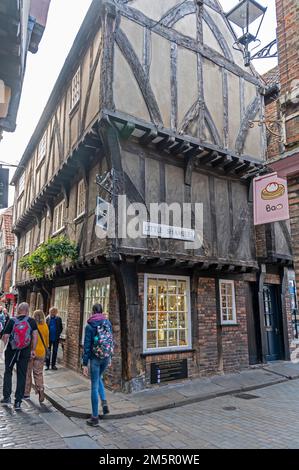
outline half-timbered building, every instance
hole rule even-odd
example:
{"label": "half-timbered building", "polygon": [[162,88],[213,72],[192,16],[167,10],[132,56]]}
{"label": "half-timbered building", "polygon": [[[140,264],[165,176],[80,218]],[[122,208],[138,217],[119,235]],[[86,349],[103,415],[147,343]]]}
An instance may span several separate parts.
{"label": "half-timbered building", "polygon": [[[79,246],[78,262],[64,264],[42,279],[34,279],[18,268],[17,283],[20,300],[29,300],[32,308],[56,304],[64,321],[63,360],[69,367],[79,369],[84,328],[94,302],[102,303],[113,325],[116,347],[113,365],[109,373],[110,386],[128,391],[173,379],[237,370],[253,363],[274,359],[287,359],[291,329],[288,298],[288,266],[291,262],[291,254],[286,242],[288,233],[286,226],[260,227],[260,245],[256,248],[252,211],[251,180],[263,167],[266,144],[263,126],[250,127],[250,121],[262,118],[264,103],[264,83],[253,69],[244,66],[241,52],[235,49],[235,37],[217,0],[132,0],[104,1],[94,0],[78,34],[44,111],[13,179],[16,189],[14,212],[14,230],[17,235],[19,259],[49,238],[64,233]],[[151,203],[203,203],[203,245],[199,248],[187,249],[183,240],[147,236],[134,238],[119,236],[100,239],[97,235],[97,199],[106,192],[96,182],[104,184],[110,177],[110,198],[117,210],[119,195],[126,195],[128,203],[139,203],[148,208]],[[273,285],[280,331],[271,330],[273,310],[266,288]],[[276,333],[279,337],[279,348],[272,354],[271,338]]]}

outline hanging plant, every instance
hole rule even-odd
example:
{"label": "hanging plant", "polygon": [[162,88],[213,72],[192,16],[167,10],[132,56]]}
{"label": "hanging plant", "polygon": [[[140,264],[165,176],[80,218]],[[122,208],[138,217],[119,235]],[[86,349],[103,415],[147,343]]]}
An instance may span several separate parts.
{"label": "hanging plant", "polygon": [[51,239],[39,246],[32,254],[22,257],[19,262],[19,266],[22,270],[26,270],[33,276],[37,278],[43,278],[47,270],[54,271],[56,266],[61,264],[67,260],[74,261],[78,260],[78,248],[76,244],[64,236],[55,238]]}

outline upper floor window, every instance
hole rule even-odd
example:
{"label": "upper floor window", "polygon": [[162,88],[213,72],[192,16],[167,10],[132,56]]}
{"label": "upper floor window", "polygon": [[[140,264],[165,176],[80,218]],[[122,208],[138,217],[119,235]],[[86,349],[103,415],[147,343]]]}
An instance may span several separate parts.
{"label": "upper floor window", "polygon": [[79,68],[74,76],[72,80],[71,91],[71,110],[74,108],[79,101],[80,100],[81,86],[81,79],[80,74],[81,76],[81,71],[80,66]]}
{"label": "upper floor window", "polygon": [[42,138],[39,144],[38,149],[37,166],[41,162],[46,155],[47,147],[47,134],[45,133]]}
{"label": "upper floor window", "polygon": [[64,228],[64,204],[65,206],[64,199],[62,202],[57,205],[54,209],[53,220],[53,234],[55,234],[57,233]]}
{"label": "upper floor window", "polygon": [[220,304],[221,320],[221,324],[236,324],[236,313],[235,292],[234,281],[230,280],[219,280],[220,298]]}
{"label": "upper floor window", "polygon": [[31,231],[28,231],[25,236],[25,240],[24,255],[28,254],[30,251],[31,234]]}
{"label": "upper floor window", "polygon": [[19,186],[18,197],[19,197],[23,194],[25,186],[25,172],[23,172],[19,180]]}
{"label": "upper floor window", "polygon": [[86,197],[85,184],[83,178],[80,182],[79,180],[77,191],[77,217],[78,217],[85,213]]}
{"label": "upper floor window", "polygon": [[40,229],[40,237],[39,242],[40,244],[44,243],[45,239],[45,229],[46,223],[46,219],[45,217],[41,220]]}

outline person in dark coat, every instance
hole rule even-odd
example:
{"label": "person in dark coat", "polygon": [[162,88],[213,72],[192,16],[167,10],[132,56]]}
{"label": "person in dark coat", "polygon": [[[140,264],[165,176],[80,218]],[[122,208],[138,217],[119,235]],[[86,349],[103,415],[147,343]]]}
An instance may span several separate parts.
{"label": "person in dark coat", "polygon": [[87,424],[91,426],[98,426],[98,413],[99,395],[102,403],[103,414],[105,415],[109,413],[109,409],[107,403],[105,390],[104,386],[103,375],[107,368],[111,363],[111,355],[107,355],[103,360],[96,357],[93,351],[94,338],[97,334],[98,327],[106,327],[112,339],[112,326],[106,315],[103,311],[101,304],[95,304],[92,309],[92,315],[89,319],[85,328],[84,347],[82,362],[83,368],[83,374],[88,378],[88,363],[90,363],[91,394],[92,416],[87,420]]}
{"label": "person in dark coat", "polygon": [[49,370],[51,363],[52,370],[57,370],[56,363],[59,344],[60,338],[63,330],[62,319],[58,315],[58,310],[56,307],[53,307],[49,310],[49,314],[46,320],[49,330],[49,354],[47,355],[46,366],[46,370]]}

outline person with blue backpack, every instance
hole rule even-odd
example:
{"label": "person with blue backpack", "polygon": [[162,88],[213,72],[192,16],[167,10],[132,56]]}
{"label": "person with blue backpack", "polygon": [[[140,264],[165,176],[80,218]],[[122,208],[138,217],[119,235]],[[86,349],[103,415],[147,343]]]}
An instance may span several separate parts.
{"label": "person with blue backpack", "polygon": [[84,348],[82,361],[83,369],[83,374],[88,377],[88,365],[90,362],[91,395],[92,415],[87,421],[87,424],[91,426],[98,426],[99,422],[99,397],[100,395],[102,405],[103,415],[109,414],[109,409],[107,404],[106,395],[103,378],[104,373],[111,362],[114,346],[112,330],[112,325],[103,312],[101,304],[95,304],[92,309],[92,315],[89,319],[85,328]]}
{"label": "person with blue backpack", "polygon": [[19,304],[16,317],[11,318],[6,325],[3,334],[2,340],[6,346],[5,355],[5,368],[3,384],[3,398],[0,403],[7,406],[11,403],[12,381],[12,377],[13,369],[16,363],[17,379],[14,408],[20,411],[25,388],[27,370],[30,357],[34,358],[38,338],[37,334],[37,325],[34,319],[29,317],[29,304],[24,302]]}

